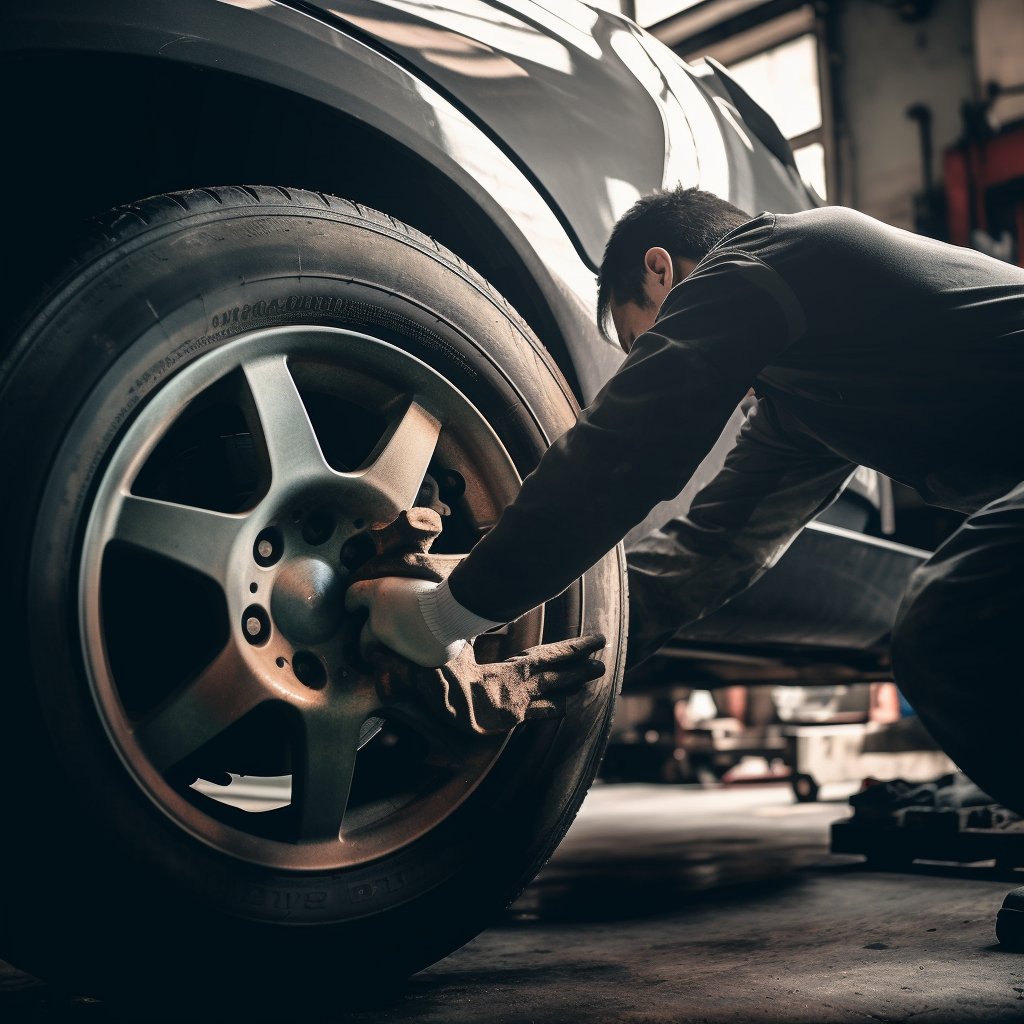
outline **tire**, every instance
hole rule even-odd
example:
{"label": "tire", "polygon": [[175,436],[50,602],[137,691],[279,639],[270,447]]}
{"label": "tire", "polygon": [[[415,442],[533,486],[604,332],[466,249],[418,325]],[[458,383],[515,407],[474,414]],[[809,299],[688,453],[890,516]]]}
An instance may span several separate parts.
{"label": "tire", "polygon": [[[439,754],[398,711],[362,724],[353,795],[365,758],[402,792],[403,806],[392,792],[345,805],[341,843],[306,805],[331,809],[319,776],[313,708],[343,699],[331,655],[311,657],[330,683],[301,676],[298,653],[281,671],[288,697],[254,712],[180,760],[149,727],[184,685],[174,672],[197,671],[225,641],[245,659],[263,656],[242,634],[254,616],[233,617],[240,595],[208,584],[203,565],[179,568],[159,529],[132,536],[127,505],[140,497],[239,516],[239,496],[265,510],[279,479],[292,488],[268,521],[280,566],[252,566],[251,601],[269,603],[271,647],[291,628],[292,646],[320,642],[305,620],[278,620],[278,592],[289,550],[319,551],[340,580],[336,559],[364,559],[367,519],[388,505],[381,475],[337,498],[308,493],[265,422],[298,422],[261,405],[255,376],[286,364],[324,449],[360,444],[379,460],[382,423],[409,423],[408,389],[443,426],[418,502],[452,507],[452,550],[465,550],[493,519],[550,443],[574,422],[576,407],[565,381],[530,329],[477,274],[427,237],[385,215],[327,195],[268,187],[223,187],[155,197],[112,212],[37,308],[0,371],[0,445],[6,494],[2,517],[14,563],[2,592],[9,647],[0,711],[9,802],[1,863],[6,885],[0,954],[20,967],[100,995],[154,986],[233,999],[253,990],[266,1006],[268,976],[289,1001],[326,992],[336,1001],[385,991],[477,935],[527,884],[563,837],[597,771],[622,674],[626,612],[623,556],[617,548],[560,597],[510,628],[506,649],[598,630],[608,636],[605,677],[572,698],[565,719],[527,723],[489,746],[458,745]],[[190,783],[236,775],[285,775],[294,767],[298,808],[261,816],[227,807]],[[377,751],[381,722],[402,755]],[[358,467],[339,463],[337,480],[355,488]],[[327,543],[314,516],[329,515]],[[344,504],[367,500],[366,518]],[[216,547],[213,530],[190,535]],[[205,722],[206,707],[179,722]]]}
{"label": "tire", "polygon": [[817,802],[819,794],[819,786],[816,781],[811,775],[804,773],[797,773],[791,776],[790,784],[795,800],[800,803]]}

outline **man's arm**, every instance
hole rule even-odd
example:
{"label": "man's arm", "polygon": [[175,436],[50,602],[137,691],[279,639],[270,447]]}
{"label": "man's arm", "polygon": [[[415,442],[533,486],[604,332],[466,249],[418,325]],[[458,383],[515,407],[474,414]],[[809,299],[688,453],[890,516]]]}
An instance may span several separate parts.
{"label": "man's arm", "polygon": [[659,502],[676,496],[716,441],[722,429],[764,365],[787,346],[802,329],[791,293],[775,272],[753,258],[738,255],[699,270],[672,291],[653,330],[636,339],[627,359],[572,429],[553,444],[498,523],[450,577],[451,594],[463,606],[491,620],[507,621],[561,592],[608,551]]}
{"label": "man's arm", "polygon": [[787,285],[767,265],[743,254],[723,253],[672,290],[653,329],[636,339],[625,362],[580,417],[577,424],[551,446],[496,525],[439,588],[416,596],[389,580],[357,584],[349,591],[348,606],[369,609],[371,631],[378,639],[421,664],[439,664],[457,652],[452,645],[492,625],[510,620],[560,593],[607,552],[660,501],[676,496],[705,456],[760,370],[804,331],[802,312]]}
{"label": "man's arm", "polygon": [[634,666],[661,647],[678,629],[709,614],[758,579],[782,555],[803,527],[836,498],[857,468],[810,437],[782,425],[769,400],[760,399],[748,415],[720,473],[696,495],[686,517],[676,518],[641,539],[627,553],[630,595],[629,668]]}

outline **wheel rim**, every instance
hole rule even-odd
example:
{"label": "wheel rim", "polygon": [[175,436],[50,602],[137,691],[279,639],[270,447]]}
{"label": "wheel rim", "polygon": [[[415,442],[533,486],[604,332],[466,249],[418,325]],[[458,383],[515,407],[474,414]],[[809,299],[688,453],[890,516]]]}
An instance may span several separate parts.
{"label": "wheel rim", "polygon": [[[521,479],[502,443],[473,403],[436,371],[398,347],[368,335],[324,327],[289,327],[253,332],[202,356],[162,384],[119,441],[100,480],[84,536],[78,599],[84,661],[97,710],[119,757],[154,804],[193,836],[226,853],[257,864],[294,870],[319,870],[355,866],[396,851],[437,826],[471,794],[497,759],[507,737],[463,740],[406,694],[381,694],[357,654],[358,619],[344,614],[343,593],[359,560],[366,558],[367,527],[416,504],[440,503],[438,477],[460,481],[462,492],[447,521],[465,551],[517,493]],[[202,449],[204,431],[232,406],[248,431],[255,475],[251,495],[212,500],[178,497],[176,490],[194,484],[177,464]],[[253,774],[270,747],[293,779],[288,805],[259,815],[220,802],[191,786],[191,775]],[[540,641],[543,614],[535,612],[512,625],[494,654],[502,656]],[[208,630],[211,638],[202,651],[176,657],[175,639]],[[185,594],[151,623],[144,612]],[[141,632],[155,634],[150,660],[142,654]],[[219,492],[222,473],[210,472],[210,490]],[[383,750],[389,738],[402,756]],[[181,625],[179,609],[195,618]]]}

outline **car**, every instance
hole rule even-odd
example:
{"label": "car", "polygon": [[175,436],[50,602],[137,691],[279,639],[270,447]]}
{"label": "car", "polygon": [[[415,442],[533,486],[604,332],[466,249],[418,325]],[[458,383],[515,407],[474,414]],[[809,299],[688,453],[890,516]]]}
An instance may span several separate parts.
{"label": "car", "polygon": [[[478,934],[529,883],[571,824],[601,760],[624,670],[627,603],[621,545],[564,593],[502,632],[494,656],[594,630],[608,636],[605,678],[571,699],[565,719],[528,722],[507,735],[470,741],[447,735],[413,700],[377,691],[355,645],[359,622],[341,610],[345,586],[373,550],[368,528],[417,503],[446,516],[437,551],[462,554],[492,526],[529,471],[623,359],[594,325],[595,272],[613,222],[641,194],[680,182],[707,187],[747,210],[795,211],[817,205],[777,127],[719,65],[695,71],[628,19],[566,0],[429,4],[403,0],[149,0],[43,0],[4,8],[0,68],[9,103],[5,225],[9,253],[0,368],[6,651],[1,717],[8,792],[0,953],[22,968],[99,994],[147,989],[254,995],[262,1004],[321,994],[337,1003],[385,992]],[[913,553],[862,533],[817,524],[751,592],[673,646],[724,667],[786,623],[785,643],[804,663],[875,664]],[[237,780],[274,779],[272,800],[240,800]]]}

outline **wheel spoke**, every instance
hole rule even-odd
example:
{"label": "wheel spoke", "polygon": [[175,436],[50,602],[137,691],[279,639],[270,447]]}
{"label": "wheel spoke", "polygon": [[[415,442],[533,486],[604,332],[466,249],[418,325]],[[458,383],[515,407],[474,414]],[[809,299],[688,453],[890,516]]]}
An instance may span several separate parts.
{"label": "wheel spoke", "polygon": [[127,494],[123,501],[114,534],[115,538],[180,563],[223,583],[230,549],[246,516],[229,514]]}
{"label": "wheel spoke", "polygon": [[294,774],[292,803],[297,809],[298,839],[307,840],[339,837],[354,775],[362,717],[328,712],[322,707],[303,714]]}
{"label": "wheel spoke", "polygon": [[366,467],[354,473],[340,474],[356,490],[352,500],[372,521],[391,521],[402,511],[413,507],[437,444],[442,425],[430,412],[416,401],[412,401],[401,416],[392,423],[371,457]]}
{"label": "wheel spoke", "polygon": [[254,401],[275,485],[294,480],[306,480],[333,474],[326,462],[305,407],[283,356],[255,360],[244,365],[243,370]]}
{"label": "wheel spoke", "polygon": [[135,737],[155,767],[164,772],[217,736],[268,698],[269,694],[251,673],[234,645],[230,642],[211,663],[191,682],[167,700],[136,727]]}

